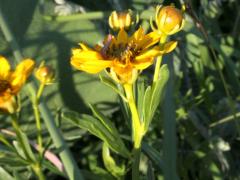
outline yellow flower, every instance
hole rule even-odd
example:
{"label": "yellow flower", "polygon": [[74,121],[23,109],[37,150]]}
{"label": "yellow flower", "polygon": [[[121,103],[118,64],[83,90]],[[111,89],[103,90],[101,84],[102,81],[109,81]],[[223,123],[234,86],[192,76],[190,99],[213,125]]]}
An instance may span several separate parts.
{"label": "yellow flower", "polygon": [[43,62],[37,69],[35,72],[35,77],[43,84],[48,85],[53,83],[55,75],[55,73],[52,67],[47,65],[43,65],[45,64]]}
{"label": "yellow flower", "polygon": [[[155,19],[157,27],[157,29],[160,33],[164,33],[166,35],[171,35],[176,33],[182,29],[184,25],[184,20],[183,13],[172,5],[170,6],[164,6],[166,7],[157,6],[156,10]],[[155,27],[154,29],[156,30]]]}
{"label": "yellow flower", "polygon": [[0,56],[0,112],[8,112],[13,110],[14,108],[9,105],[16,106],[13,104],[15,101],[13,96],[17,95],[23,85],[24,85],[27,78],[29,76],[33,69],[34,65],[34,61],[30,59],[26,59],[24,60],[17,66],[15,71],[11,71],[11,68],[9,62],[2,56]]}
{"label": "yellow flower", "polygon": [[113,11],[109,17],[109,26],[114,30],[124,29],[128,29],[130,27],[132,19],[131,20],[131,15],[129,11],[127,12],[119,12]]}
{"label": "yellow flower", "polygon": [[144,34],[144,30],[140,27],[130,38],[124,30],[120,30],[116,38],[109,34],[103,43],[103,46],[97,45],[94,50],[80,43],[80,48],[73,49],[72,53],[71,62],[72,66],[80,70],[90,73],[94,74],[106,69],[113,79],[121,83],[126,83],[130,84],[134,82],[141,71],[149,66],[154,63],[154,58],[159,55],[172,51],[176,46],[178,42],[169,42],[162,46],[164,47],[156,46],[154,44],[158,43],[160,38],[161,38],[157,32],[152,32],[148,34]]}

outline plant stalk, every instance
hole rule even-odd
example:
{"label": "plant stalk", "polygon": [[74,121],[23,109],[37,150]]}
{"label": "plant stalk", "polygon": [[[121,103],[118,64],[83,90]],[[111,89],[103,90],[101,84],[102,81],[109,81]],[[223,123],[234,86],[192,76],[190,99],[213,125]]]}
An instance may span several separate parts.
{"label": "plant stalk", "polygon": [[133,85],[131,84],[124,84],[124,87],[126,95],[128,102],[129,107],[132,115],[132,130],[133,136],[132,134],[134,145],[133,154],[132,173],[132,179],[135,180],[139,180],[139,168],[141,149],[141,143],[144,133],[144,127],[140,120],[135,102],[133,94]]}
{"label": "plant stalk", "polygon": [[37,95],[34,97],[32,102],[33,106],[34,114],[36,122],[37,134],[37,139],[39,147],[39,152],[41,158],[43,154],[42,154],[44,149],[43,148],[42,131],[41,120],[39,110],[38,104],[39,106],[39,100],[44,89],[45,85],[44,83],[41,83],[39,88],[37,92]]}
{"label": "plant stalk", "polygon": [[[156,61],[154,75],[153,79],[153,83],[154,83],[158,80],[159,76],[160,67],[162,62],[162,55],[158,56]],[[166,41],[167,37],[166,35],[165,35],[163,35],[160,40],[159,45],[161,49],[163,45]]]}

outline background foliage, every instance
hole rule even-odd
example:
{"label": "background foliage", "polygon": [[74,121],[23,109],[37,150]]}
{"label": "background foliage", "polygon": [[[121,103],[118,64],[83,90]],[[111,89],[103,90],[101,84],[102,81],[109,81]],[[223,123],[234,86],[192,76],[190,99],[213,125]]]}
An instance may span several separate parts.
{"label": "background foliage", "polygon": [[[177,34],[172,38],[180,41],[177,50],[171,55],[164,57],[164,61],[170,68],[170,78],[163,103],[152,123],[150,131],[144,139],[143,150],[146,155],[142,156],[141,171],[148,179],[154,178],[179,179],[239,179],[239,159],[239,148],[240,127],[239,123],[240,109],[239,100],[240,84],[239,80],[240,72],[240,50],[239,46],[240,24],[240,5],[238,0],[187,0],[186,25],[183,31]],[[124,118],[121,114],[118,97],[110,88],[100,83],[98,76],[94,76],[81,72],[73,71],[69,63],[71,48],[76,47],[78,42],[82,41],[92,45],[101,41],[108,32],[107,17],[112,10],[131,9],[138,12],[142,18],[140,24],[149,31],[148,18],[153,14],[155,5],[162,2],[155,0],[97,0],[93,1],[85,0],[79,0],[79,4],[83,6],[87,12],[102,12],[100,16],[89,19],[74,15],[57,19],[48,18],[54,14],[54,2],[49,0],[44,2],[29,0],[0,0],[0,5],[16,38],[22,49],[23,54],[34,59],[38,62],[44,60],[55,67],[57,74],[57,81],[44,92],[45,99],[55,115],[57,122],[70,146],[74,156],[78,163],[80,168],[84,170],[84,175],[92,179],[96,178],[90,171],[98,175],[98,179],[114,179],[104,168],[101,156],[101,141],[82,130],[82,131],[61,120],[59,113],[64,109],[69,109],[82,113],[90,113],[89,103],[95,104],[103,110],[104,114],[112,119],[121,133],[126,132]],[[22,112],[23,128],[32,138],[36,135],[33,127],[33,118],[27,115],[32,112],[26,96],[24,96],[24,112]],[[31,177],[15,165],[14,167],[5,165],[4,158],[0,157],[0,164],[2,164],[0,171],[1,177],[8,177],[6,170],[11,174],[18,172],[23,177]],[[13,60],[11,49],[0,32],[0,53]],[[8,119],[0,117],[1,121],[0,128],[6,128],[9,124]],[[153,76],[151,67],[143,75],[142,79]],[[175,1],[165,0],[163,4],[175,3],[179,8],[182,1]],[[52,179],[59,179],[59,177],[46,170],[48,177]],[[45,129],[45,141],[51,142],[49,135]]]}

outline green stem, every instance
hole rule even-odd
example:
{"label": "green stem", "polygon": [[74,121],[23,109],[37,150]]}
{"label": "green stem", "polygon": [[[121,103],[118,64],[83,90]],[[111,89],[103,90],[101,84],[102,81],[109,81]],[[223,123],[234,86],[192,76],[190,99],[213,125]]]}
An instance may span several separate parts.
{"label": "green stem", "polygon": [[45,87],[45,84],[43,83],[41,83],[37,93],[37,98],[36,96],[37,100],[38,102],[42,94]]}
{"label": "green stem", "polygon": [[139,180],[139,170],[140,158],[141,150],[139,147],[138,149],[134,149],[133,152],[133,157],[132,172],[132,180]]}
{"label": "green stem", "polygon": [[[39,110],[42,116],[46,126],[53,140],[54,144],[57,149],[61,149],[60,156],[62,160],[67,174],[70,180],[82,180],[84,179],[78,167],[76,162],[72,156],[64,140],[62,135],[56,125],[54,121],[54,119],[50,111],[44,103],[42,102],[39,106]],[[0,26],[5,37],[5,38],[10,45],[12,47],[14,56],[17,62],[21,62],[19,61],[24,58],[23,57],[20,51],[20,49],[16,40],[11,31],[3,14],[0,5]],[[36,93],[36,88],[35,84],[29,82],[28,87],[29,95],[32,95],[32,98]]]}
{"label": "green stem", "polygon": [[39,180],[45,180],[46,179],[41,169],[41,165],[42,164],[38,163],[32,166],[32,167],[35,173]]}
{"label": "green stem", "polygon": [[144,133],[144,127],[140,120],[135,102],[133,94],[133,88],[132,84],[124,84],[124,87],[126,95],[128,100],[128,104],[132,115],[132,131],[133,135],[132,135],[134,143],[133,155],[132,174],[132,179],[135,180],[139,180],[139,167],[140,159],[141,147],[141,143]]}
{"label": "green stem", "polygon": [[24,153],[28,161],[33,162],[33,160],[28,153],[28,152],[24,144],[24,140],[22,139],[20,126],[19,126],[17,118],[17,115],[16,114],[12,114],[11,117],[11,121],[13,129],[14,128],[19,144],[20,142],[20,146],[21,146]]}
{"label": "green stem", "polygon": [[124,84],[124,87],[128,102],[129,107],[132,115],[132,124],[133,134],[134,148],[137,149],[141,146],[141,142],[143,135],[143,125],[141,124],[137,109],[134,99],[133,94],[133,88],[132,84]]}
{"label": "green stem", "polygon": [[155,69],[154,73],[153,82],[156,82],[157,81],[159,77],[159,73],[162,60],[162,55],[160,56],[158,56],[156,62]]}
{"label": "green stem", "polygon": [[45,85],[46,84],[41,83],[36,96],[34,98],[32,102],[33,104],[34,114],[36,122],[37,134],[37,139],[39,147],[39,152],[41,158],[43,152],[43,148],[42,131],[41,120],[39,110],[38,104],[39,106],[39,100],[44,89]]}
{"label": "green stem", "polygon": [[[158,80],[159,76],[159,73],[162,60],[162,55],[161,55],[157,57],[155,68],[153,80],[153,84],[154,83]],[[159,43],[160,48],[162,48],[163,45],[166,41],[167,37],[166,35],[162,35],[162,36]]]}

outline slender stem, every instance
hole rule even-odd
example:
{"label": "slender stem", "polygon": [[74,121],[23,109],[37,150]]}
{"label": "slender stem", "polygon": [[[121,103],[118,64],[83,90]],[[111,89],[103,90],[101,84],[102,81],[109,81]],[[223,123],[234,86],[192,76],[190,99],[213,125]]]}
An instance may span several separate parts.
{"label": "slender stem", "polygon": [[124,87],[125,91],[128,101],[129,106],[132,116],[132,124],[133,134],[134,148],[137,149],[141,146],[141,142],[143,135],[143,127],[140,121],[140,120],[137,109],[134,99],[133,94],[133,89],[132,84],[124,84]]}
{"label": "slender stem", "polygon": [[34,98],[32,102],[33,106],[35,119],[36,121],[37,135],[37,139],[39,147],[39,152],[41,158],[43,151],[42,131],[42,130],[40,114],[38,104],[39,106],[39,100],[44,89],[45,85],[44,83],[41,83],[39,88],[37,92],[37,94]]}
{"label": "slender stem", "polygon": [[36,164],[32,166],[33,169],[35,173],[39,180],[45,180],[46,179],[41,169],[42,169],[41,166],[41,164],[40,163],[36,163]]}
{"label": "slender stem", "polygon": [[[52,138],[56,148],[61,148],[60,156],[62,160],[67,174],[70,180],[82,180],[84,179],[77,165],[77,164],[67,146],[67,145],[64,140],[62,135],[56,125],[54,121],[54,119],[50,111],[45,104],[45,103],[42,102],[39,106],[39,111],[40,111],[46,126]],[[16,40],[11,31],[3,14],[0,5],[0,26],[4,36],[7,41],[10,45],[12,47],[14,56],[17,62],[20,62],[21,59],[23,59],[20,49]],[[34,83],[29,83],[28,86],[29,95],[30,95],[34,96],[36,91],[36,87]]]}
{"label": "slender stem", "polygon": [[[153,80],[153,83],[157,81],[159,77],[159,73],[162,60],[162,55],[161,55],[157,57],[155,68]],[[159,43],[160,48],[162,48],[164,43],[166,42],[167,37],[166,35],[162,35],[162,36]]]}
{"label": "slender stem", "polygon": [[33,162],[33,160],[28,153],[28,152],[24,144],[24,140],[22,138],[21,131],[20,127],[18,123],[17,116],[16,114],[12,114],[11,117],[11,122],[16,134],[18,141],[20,144],[25,155],[27,159],[28,160],[32,162]]}
{"label": "slender stem", "polygon": [[126,95],[128,100],[128,104],[132,115],[132,131],[133,135],[132,135],[134,143],[133,155],[132,174],[132,179],[135,180],[139,180],[139,168],[141,149],[141,143],[144,133],[144,127],[141,122],[139,117],[133,94],[133,88],[132,84],[124,84],[124,87]]}
{"label": "slender stem", "polygon": [[159,77],[159,73],[162,60],[162,55],[160,56],[158,56],[156,62],[155,69],[154,73],[153,82],[156,82],[157,81]]}
{"label": "slender stem", "polygon": [[42,94],[45,87],[45,83],[41,83],[37,93],[37,97],[36,97],[39,102],[39,100]]}
{"label": "slender stem", "polygon": [[139,170],[140,158],[141,150],[139,147],[138,149],[134,149],[133,152],[133,157],[132,172],[132,180],[139,180]]}

